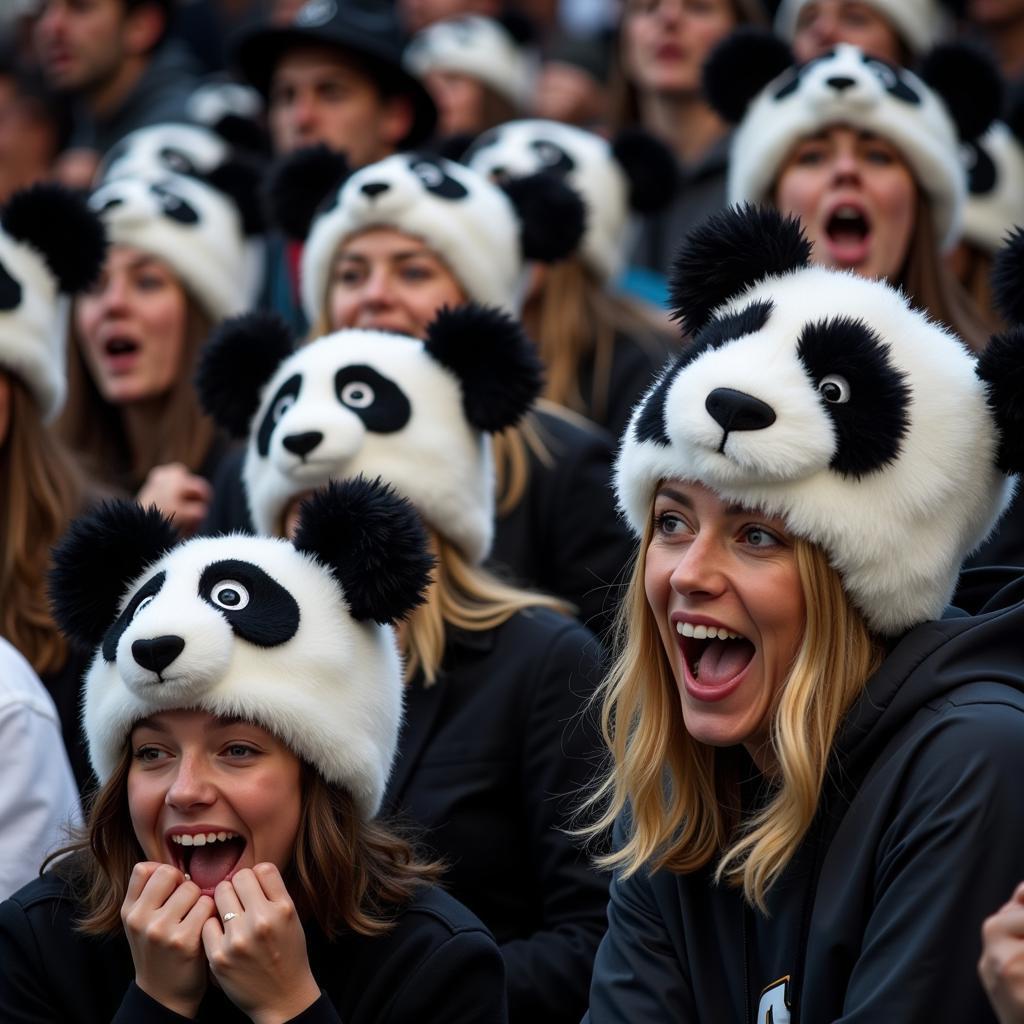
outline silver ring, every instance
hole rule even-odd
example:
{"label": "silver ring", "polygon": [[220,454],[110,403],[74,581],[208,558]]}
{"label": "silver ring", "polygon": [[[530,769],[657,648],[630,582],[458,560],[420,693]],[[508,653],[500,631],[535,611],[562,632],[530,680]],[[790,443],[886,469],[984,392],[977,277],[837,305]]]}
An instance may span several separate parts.
{"label": "silver ring", "polygon": [[223,915],[222,919],[225,924],[235,918],[239,916],[236,912],[228,912]]}

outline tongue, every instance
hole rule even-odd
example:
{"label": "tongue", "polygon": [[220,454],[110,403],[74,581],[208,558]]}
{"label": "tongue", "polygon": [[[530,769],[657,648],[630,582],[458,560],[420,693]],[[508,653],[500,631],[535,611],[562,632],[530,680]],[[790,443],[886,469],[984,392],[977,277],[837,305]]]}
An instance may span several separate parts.
{"label": "tongue", "polygon": [[731,640],[713,639],[708,642],[700,658],[698,679],[701,684],[712,686],[724,685],[736,677],[749,663],[754,653],[754,646],[748,640]]}
{"label": "tongue", "polygon": [[225,878],[237,862],[242,851],[242,844],[232,841],[226,841],[193,848],[188,872],[193,882],[202,889],[212,889]]}

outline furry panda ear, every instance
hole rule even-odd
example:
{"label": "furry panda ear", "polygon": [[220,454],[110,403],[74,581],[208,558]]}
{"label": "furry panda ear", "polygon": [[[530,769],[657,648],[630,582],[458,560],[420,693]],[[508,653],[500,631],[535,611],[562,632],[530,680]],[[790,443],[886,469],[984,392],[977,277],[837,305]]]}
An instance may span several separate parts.
{"label": "furry panda ear", "polygon": [[737,124],[742,120],[751,101],[770,82],[787,69],[794,65],[794,56],[788,45],[768,30],[753,27],[741,27],[720,42],[710,53],[703,69],[703,89],[708,102],[729,123]]}
{"label": "furry panda ear", "polygon": [[765,277],[804,268],[809,265],[811,249],[798,219],[784,216],[773,208],[744,204],[714,214],[689,234],[674,259],[669,279],[672,316],[681,322],[685,331],[692,337],[706,324],[714,310],[731,298]]}
{"label": "furry panda ear", "polygon": [[1005,321],[1011,324],[1024,324],[1024,227],[1016,227],[1007,236],[1002,247],[995,256],[991,272],[991,280],[994,305]]}
{"label": "furry panda ear", "polygon": [[998,468],[1006,473],[1024,473],[1024,327],[1018,326],[1003,334],[993,336],[979,357],[976,372],[987,385],[989,405],[993,413],[1000,435],[1000,440],[996,461]]}
{"label": "furry panda ear", "polygon": [[243,230],[246,236],[258,235],[267,229],[264,204],[260,197],[260,189],[266,174],[265,162],[254,156],[236,154],[203,177],[212,187],[232,198],[241,215]]}
{"label": "furry panda ear", "polygon": [[666,146],[647,132],[635,128],[622,130],[612,141],[612,152],[626,174],[629,184],[629,204],[632,210],[643,213],[654,212],[667,206],[675,194],[676,178],[676,164],[674,156]]}
{"label": "furry panda ear", "polygon": [[521,251],[525,259],[552,263],[565,258],[577,249],[585,229],[585,207],[579,195],[559,178],[552,174],[543,172],[511,179],[500,184],[517,210],[521,225],[520,232]]}
{"label": "furry panda ear", "polygon": [[89,208],[85,199],[57,184],[39,183],[14,194],[0,216],[0,224],[10,236],[33,247],[40,253],[57,280],[60,292],[73,293],[88,287],[98,276],[106,259],[107,239],[102,222],[96,213]]}
{"label": "furry panda ear", "polygon": [[234,438],[248,437],[250,423],[258,410],[262,390],[281,364],[295,350],[290,328],[278,314],[267,312],[255,312],[226,320],[216,329],[201,353],[195,382],[201,407]]}
{"label": "furry panda ear", "polygon": [[55,623],[69,639],[91,649],[97,646],[116,617],[119,604],[129,583],[176,544],[177,532],[171,521],[163,517],[154,505],[146,510],[134,502],[119,500],[103,503],[92,513],[74,520],[52,552],[52,566],[48,578],[48,593]]}
{"label": "furry panda ear", "polygon": [[464,414],[471,425],[485,432],[498,432],[516,423],[539,396],[543,381],[541,364],[534,345],[527,339],[518,321],[500,310],[471,303],[453,310],[444,307],[428,327],[425,348],[434,359],[454,373],[461,383]]}
{"label": "furry panda ear", "polygon": [[274,163],[267,174],[264,194],[269,220],[293,239],[302,240],[306,238],[319,207],[342,183],[349,175],[350,168],[344,156],[331,150],[323,144],[298,150]]}
{"label": "furry panda ear", "polygon": [[1003,103],[1004,85],[999,70],[988,56],[976,47],[960,42],[939,44],[922,60],[918,73],[922,80],[941,97],[951,115],[961,141],[969,141],[980,137],[998,116]]}
{"label": "furry panda ear", "polygon": [[429,553],[427,535],[421,519],[411,504],[379,479],[371,482],[361,476],[344,482],[332,482],[302,503],[294,546],[328,565],[342,588],[353,617],[359,621],[372,620],[384,625],[402,618],[424,601],[435,561]]}

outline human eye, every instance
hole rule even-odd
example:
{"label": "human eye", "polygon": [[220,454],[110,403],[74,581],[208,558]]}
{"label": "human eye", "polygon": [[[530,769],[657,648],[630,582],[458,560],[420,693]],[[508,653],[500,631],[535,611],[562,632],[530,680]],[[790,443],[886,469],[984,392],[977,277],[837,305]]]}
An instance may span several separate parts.
{"label": "human eye", "polygon": [[758,549],[770,549],[782,546],[782,540],[765,527],[757,524],[753,524],[744,527],[741,533],[742,540],[751,547]]}
{"label": "human eye", "polygon": [[803,166],[814,166],[819,165],[825,162],[827,156],[826,147],[821,143],[808,143],[802,145],[798,148],[794,157],[794,163]]}
{"label": "human eye", "polygon": [[401,271],[401,277],[403,280],[416,283],[426,281],[432,279],[434,275],[432,268],[425,264],[410,263],[403,265]]}
{"label": "human eye", "polygon": [[663,510],[655,514],[655,531],[657,535],[666,538],[675,538],[685,535],[688,531],[688,525],[685,519],[677,512],[669,510]]}
{"label": "human eye", "polygon": [[895,161],[893,153],[886,147],[876,145],[867,147],[865,151],[865,156],[867,161],[873,164],[881,166],[891,166]]}
{"label": "human eye", "polygon": [[142,764],[153,764],[165,759],[168,755],[158,747],[151,745],[141,744],[133,751],[133,759]]}
{"label": "human eye", "polygon": [[160,275],[155,273],[141,273],[136,278],[136,285],[141,291],[148,292],[158,291],[165,286],[165,279]]}
{"label": "human eye", "polygon": [[365,278],[365,272],[356,266],[349,264],[344,264],[336,268],[332,276],[332,283],[353,287],[361,283]]}

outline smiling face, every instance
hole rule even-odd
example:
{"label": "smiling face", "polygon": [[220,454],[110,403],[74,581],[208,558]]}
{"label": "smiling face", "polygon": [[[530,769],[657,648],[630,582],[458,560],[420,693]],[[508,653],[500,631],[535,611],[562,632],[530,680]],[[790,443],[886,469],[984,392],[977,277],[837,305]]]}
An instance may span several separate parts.
{"label": "smiling face", "polygon": [[148,860],[174,865],[191,876],[204,893],[211,896],[217,884],[243,868],[270,861],[283,873],[291,862],[301,814],[301,763],[294,753],[262,727],[196,710],[169,710],[137,722],[131,733],[132,761],[127,780],[128,805],[135,834]]}
{"label": "smiling face", "polygon": [[793,51],[798,63],[805,63],[825,54],[837,44],[843,42],[857,46],[867,54],[898,65],[906,63],[904,49],[893,25],[874,5],[858,0],[812,0],[802,7],[798,14],[792,44]]}
{"label": "smiling face", "polygon": [[783,165],[775,190],[775,205],[784,213],[799,216],[814,247],[812,259],[818,265],[853,271],[867,278],[895,280],[904,264],[914,226],[917,189],[913,173],[892,144],[869,132],[836,125],[798,142]]}
{"label": "smiling face", "polygon": [[106,401],[119,405],[144,401],[158,397],[170,390],[180,373],[187,319],[186,293],[175,274],[160,260],[140,250],[127,246],[113,246],[97,284],[75,302],[74,322],[86,364],[101,395]]}
{"label": "smiling face", "polygon": [[443,306],[454,307],[467,302],[467,296],[452,273],[436,254],[421,240],[391,228],[373,228],[345,240],[339,248],[332,267],[327,296],[328,329],[358,328],[390,331],[423,339],[428,325]]}
{"label": "smiling face", "polygon": [[804,598],[797,567],[794,543],[781,520],[729,504],[703,485],[668,480],[659,487],[653,506],[654,528],[645,563],[645,591],[678,689],[686,731],[698,741],[715,747],[743,744],[757,761],[768,739],[770,714],[776,697],[798,652],[804,629]]}

